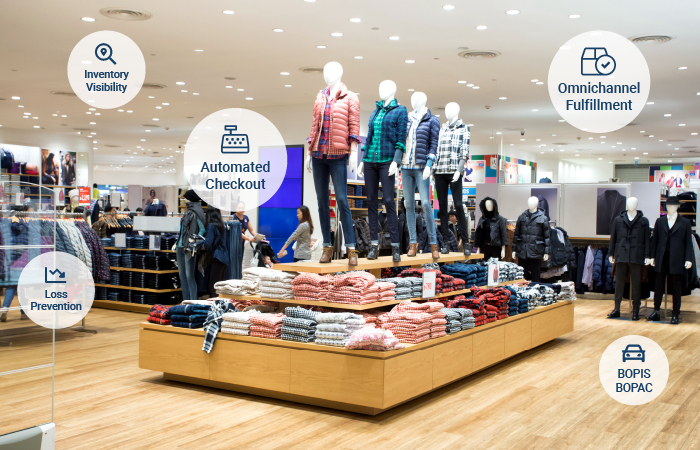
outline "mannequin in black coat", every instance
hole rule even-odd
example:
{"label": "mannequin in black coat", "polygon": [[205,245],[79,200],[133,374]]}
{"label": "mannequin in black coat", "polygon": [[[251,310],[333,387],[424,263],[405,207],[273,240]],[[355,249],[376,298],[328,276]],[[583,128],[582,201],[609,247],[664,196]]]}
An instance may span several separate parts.
{"label": "mannequin in black coat", "polygon": [[543,210],[538,208],[539,201],[536,196],[528,198],[528,210],[521,214],[517,220],[513,240],[513,248],[512,259],[518,258],[518,264],[524,268],[526,280],[538,282],[541,281],[540,275],[541,267],[541,261],[547,261],[549,258],[549,242],[550,230],[549,223],[544,214]]}
{"label": "mannequin in black coat", "polygon": [[[681,305],[682,290],[685,283],[686,270],[692,267],[694,260],[694,255],[692,243],[692,231],[690,221],[677,213],[680,203],[677,197],[669,197],[666,202],[667,216],[657,219],[654,228],[651,246],[651,263],[655,268],[656,283],[655,281],[654,312],[646,319],[654,321],[660,320],[659,312],[662,299],[667,287],[673,297],[673,310],[671,324],[678,324]],[[668,285],[665,284],[668,277]]]}

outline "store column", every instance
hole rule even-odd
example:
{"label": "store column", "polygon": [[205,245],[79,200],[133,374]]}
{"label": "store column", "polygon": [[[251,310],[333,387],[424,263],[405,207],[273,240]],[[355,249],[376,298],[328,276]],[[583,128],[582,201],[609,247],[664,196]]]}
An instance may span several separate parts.
{"label": "store column", "polygon": [[184,169],[184,153],[178,153],[175,157],[175,181],[177,186],[185,186],[189,185]]}

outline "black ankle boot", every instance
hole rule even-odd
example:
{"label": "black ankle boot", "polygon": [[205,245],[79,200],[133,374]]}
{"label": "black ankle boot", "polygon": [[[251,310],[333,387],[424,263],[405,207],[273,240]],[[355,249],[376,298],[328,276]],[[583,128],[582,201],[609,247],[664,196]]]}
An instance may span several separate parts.
{"label": "black ankle boot", "polygon": [[637,321],[640,319],[639,314],[639,307],[633,307],[632,315],[632,319],[633,321]]}
{"label": "black ankle boot", "polygon": [[443,246],[441,249],[441,253],[444,254],[449,254],[450,252],[450,250],[449,245],[447,246]]}
{"label": "black ankle boot", "polygon": [[471,255],[471,248],[467,246],[467,247],[464,248],[464,256],[468,256],[467,257]]}
{"label": "black ankle boot", "polygon": [[378,245],[371,245],[371,248],[367,256],[367,259],[370,260],[376,260],[379,252]]}
{"label": "black ankle boot", "polygon": [[658,310],[654,310],[646,319],[648,321],[660,321],[661,319],[660,315]]}
{"label": "black ankle boot", "polygon": [[392,246],[392,261],[395,262],[400,262],[401,260],[400,248],[397,246]]}
{"label": "black ankle boot", "polygon": [[672,317],[670,323],[671,324],[675,325],[679,324],[679,316],[677,315],[672,315]]}
{"label": "black ankle boot", "polygon": [[620,316],[620,310],[618,309],[614,309],[614,310],[606,316],[609,318],[619,318]]}

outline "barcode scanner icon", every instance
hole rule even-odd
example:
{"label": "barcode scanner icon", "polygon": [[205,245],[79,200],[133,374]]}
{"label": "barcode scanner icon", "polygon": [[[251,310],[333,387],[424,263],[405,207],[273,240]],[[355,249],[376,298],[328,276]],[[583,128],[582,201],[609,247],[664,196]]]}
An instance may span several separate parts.
{"label": "barcode scanner icon", "polygon": [[244,154],[250,152],[248,134],[233,134],[233,131],[237,131],[237,125],[228,125],[224,126],[228,133],[222,136],[221,153]]}

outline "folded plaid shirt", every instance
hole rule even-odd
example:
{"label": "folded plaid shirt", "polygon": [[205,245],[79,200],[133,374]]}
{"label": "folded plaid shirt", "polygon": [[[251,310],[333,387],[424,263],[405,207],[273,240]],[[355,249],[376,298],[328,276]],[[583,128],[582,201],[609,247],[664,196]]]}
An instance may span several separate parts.
{"label": "folded plaid shirt", "polygon": [[[283,317],[282,322],[283,326],[291,327],[308,330],[315,330],[317,324],[315,320],[303,319],[291,317]],[[289,309],[294,309],[292,308],[286,308]]]}
{"label": "folded plaid shirt", "polygon": [[152,306],[149,312],[150,315],[154,317],[167,318],[169,318],[171,314],[170,311],[170,307],[161,304],[157,304]]}
{"label": "folded plaid shirt", "polygon": [[282,326],[282,321],[284,314],[279,313],[277,314],[262,314],[251,316],[250,320],[251,324],[268,327]]}
{"label": "folded plaid shirt", "polygon": [[312,336],[301,336],[292,334],[288,334],[282,333],[281,335],[281,339],[283,340],[300,342],[305,343],[315,342],[315,336],[311,335]]}
{"label": "folded plaid shirt", "polygon": [[306,337],[311,337],[315,336],[315,330],[311,330],[292,327],[283,325],[281,329],[282,334],[285,334]]}
{"label": "folded plaid shirt", "polygon": [[298,306],[296,307],[289,307],[285,308],[285,315],[291,318],[304,319],[316,322],[316,318],[320,313],[316,311],[312,311]]}
{"label": "folded plaid shirt", "polygon": [[458,170],[463,170],[464,167],[459,168],[459,162],[469,160],[470,128],[459,119],[452,127],[446,123],[442,125],[440,132],[435,164],[434,165],[434,173],[439,174],[451,174]]}
{"label": "folded plaid shirt", "polygon": [[147,319],[148,322],[164,325],[170,325],[171,323],[170,319],[161,318],[149,315]]}

